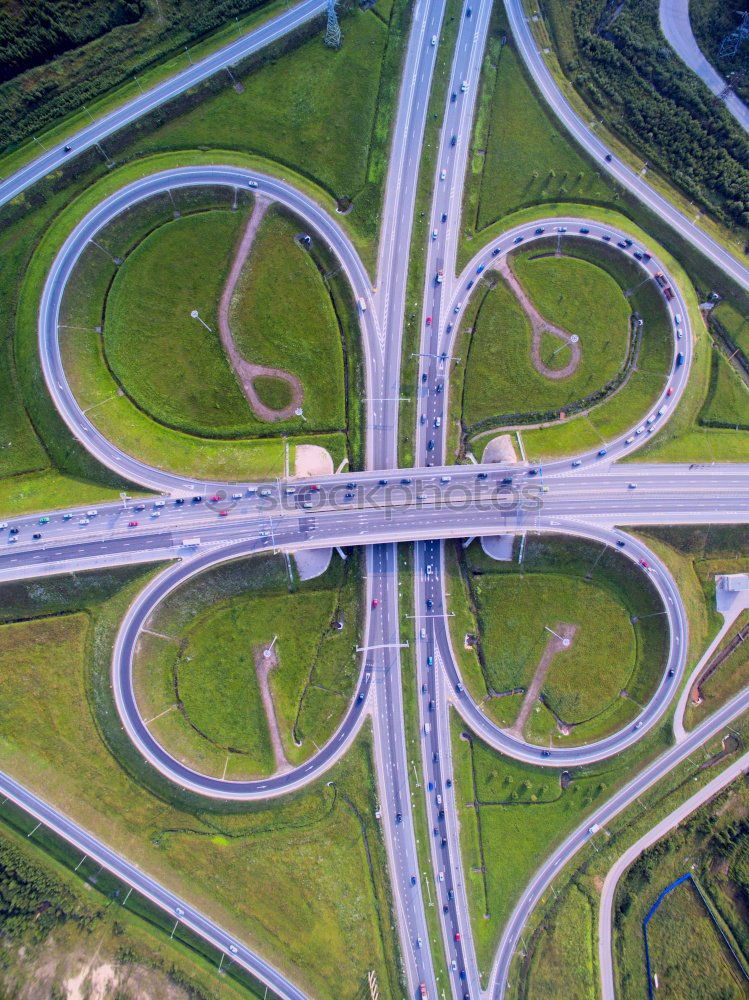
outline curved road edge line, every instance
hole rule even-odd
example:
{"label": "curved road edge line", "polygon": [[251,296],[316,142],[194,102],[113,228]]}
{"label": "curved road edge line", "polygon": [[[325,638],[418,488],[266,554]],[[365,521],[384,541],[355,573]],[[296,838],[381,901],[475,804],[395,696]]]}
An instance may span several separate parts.
{"label": "curved road edge line", "polygon": [[599,941],[598,950],[603,1000],[615,1000],[612,941],[612,925],[614,897],[621,876],[640,854],[676,827],[689,815],[733,781],[749,768],[749,752],[746,753],[674,810],[639,839],[619,857],[606,876],[601,895],[599,913]]}
{"label": "curved road edge line", "polygon": [[[366,661],[366,652],[362,653],[360,672],[350,704],[335,732],[318,752],[289,771],[254,780],[233,781],[204,774],[180,762],[151,734],[138,706],[133,684],[133,662],[136,645],[149,618],[163,601],[189,580],[222,564],[259,554],[254,540],[239,542],[222,550],[208,550],[204,555],[169,566],[155,577],[137,594],[122,618],[113,647],[111,667],[111,680],[115,703],[120,720],[133,746],[159,774],[183,788],[211,798],[239,801],[262,801],[299,790],[320,777],[344,756],[359,733],[366,717],[372,713],[370,693],[372,685],[368,685],[365,698],[360,704],[356,699],[356,692],[361,690]],[[367,573],[365,599],[369,608],[371,587],[370,575]],[[369,609],[363,627],[367,635],[369,627]]]}

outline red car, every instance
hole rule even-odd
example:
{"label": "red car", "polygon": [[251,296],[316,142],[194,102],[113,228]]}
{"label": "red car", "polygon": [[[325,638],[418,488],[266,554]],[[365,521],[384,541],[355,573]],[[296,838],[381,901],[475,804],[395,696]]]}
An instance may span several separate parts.
{"label": "red car", "polygon": [[458,942],[461,940],[459,931],[458,933],[457,931],[455,934],[455,941]]}
{"label": "red car", "polygon": [[372,607],[374,608],[378,607],[379,602],[378,599],[374,598],[372,601]]}
{"label": "red car", "polygon": [[646,560],[642,559],[640,559],[640,565],[645,568],[649,568],[649,564]]}
{"label": "red car", "polygon": [[224,517],[228,516],[228,510],[224,509],[219,512],[219,516]]}
{"label": "red car", "polygon": [[137,527],[139,523],[137,520],[132,520],[128,522],[128,527]]}
{"label": "red car", "polygon": [[670,397],[673,393],[673,386],[670,386],[667,391],[666,395]]}
{"label": "red car", "polygon": [[220,498],[218,495],[215,495],[211,496],[210,501],[214,503],[217,503],[221,501],[221,496]]}
{"label": "red car", "polygon": [[426,321],[426,326],[431,326],[432,322],[432,318],[431,316],[427,316]]}
{"label": "red car", "polygon": [[317,492],[321,491],[319,485],[313,485],[309,487],[311,491]]}

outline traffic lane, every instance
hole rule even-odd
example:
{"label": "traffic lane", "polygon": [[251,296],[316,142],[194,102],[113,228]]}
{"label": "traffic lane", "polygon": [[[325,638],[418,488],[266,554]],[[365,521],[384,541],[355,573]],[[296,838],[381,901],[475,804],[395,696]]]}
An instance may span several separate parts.
{"label": "traffic lane", "polygon": [[[79,154],[150,111],[224,68],[278,39],[325,9],[325,0],[307,0],[282,13],[270,21],[171,77],[82,129],[5,179],[0,185],[0,206],[11,200],[28,187]],[[73,147],[69,152],[65,146]]]}
{"label": "traffic lane", "polygon": [[267,962],[233,938],[200,912],[159,884],[56,809],[4,773],[0,772],[0,791],[27,812],[117,877],[224,952],[228,960],[235,961],[288,1000],[304,1000],[304,994],[300,991]]}
{"label": "traffic lane", "polygon": [[596,824],[602,827],[638,798],[661,778],[707,741],[719,734],[721,730],[749,708],[749,687],[737,695],[704,722],[689,733],[685,741],[670,748],[630,782],[616,793],[601,807],[589,816],[580,827],[573,831],[540,868],[516,905],[503,934],[491,973],[488,993],[499,1000],[503,997],[511,963],[523,929],[531,912],[558,872],[590,839],[590,827]]}

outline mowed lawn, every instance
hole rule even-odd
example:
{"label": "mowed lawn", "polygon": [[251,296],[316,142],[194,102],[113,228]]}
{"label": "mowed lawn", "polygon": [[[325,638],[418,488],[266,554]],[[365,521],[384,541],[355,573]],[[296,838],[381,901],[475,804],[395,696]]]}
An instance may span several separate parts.
{"label": "mowed lawn", "polygon": [[[238,435],[258,428],[260,422],[254,418],[219,340],[217,321],[218,304],[245,217],[244,212],[212,211],[192,215],[161,225],[134,250],[119,269],[107,300],[104,327],[104,354],[116,378],[135,405],[161,423],[195,435]],[[196,308],[210,330],[190,314]]]}
{"label": "mowed lawn", "polygon": [[749,428],[749,388],[738,373],[717,349],[713,354],[711,363],[712,367],[710,385],[705,405],[700,415],[700,420],[709,423],[715,422],[724,425]]}
{"label": "mowed lawn", "polygon": [[[461,574],[461,586],[452,589],[460,632],[474,631],[479,637],[480,653],[462,655],[464,674],[473,694],[502,726],[514,722],[523,700],[520,696],[496,698],[492,696],[517,689],[528,689],[553,628],[562,623],[579,626],[570,648],[554,655],[541,690],[545,705],[535,705],[526,727],[526,737],[535,743],[578,744],[623,726],[652,695],[665,663],[666,638],[659,598],[645,576],[621,556],[592,542],[552,537],[527,541],[523,564],[498,562],[487,557],[476,542],[466,551]],[[559,731],[551,710],[572,727],[568,736]],[[478,670],[464,664],[470,656],[476,657]],[[462,634],[454,634],[454,643],[462,645]]]}
{"label": "mowed lawn", "polygon": [[319,183],[336,198],[352,198],[355,206],[350,221],[368,239],[376,238],[377,216],[384,171],[370,171],[373,135],[379,114],[383,115],[384,138],[387,143],[391,108],[377,109],[382,67],[388,43],[388,28],[376,12],[355,10],[344,22],[345,44],[337,52],[323,46],[322,33],[242,78],[243,92],[238,94],[230,85],[205,99],[191,110],[179,111],[133,146],[137,154],[202,147],[245,151],[258,154],[292,167]]}
{"label": "mowed lawn", "polygon": [[[257,678],[253,653],[273,643],[279,665],[270,673],[270,686],[284,754],[292,764],[305,760],[330,738],[351,700],[358,671],[357,657],[359,600],[358,559],[355,553],[343,565],[337,557],[322,577],[289,587],[284,559],[265,556],[221,567],[186,584],[157,611],[153,630],[170,638],[148,635],[141,636],[136,663],[135,681],[138,703],[145,718],[155,720],[150,730],[171,751],[203,772],[235,778],[269,774],[275,769],[268,723]],[[339,610],[343,613],[344,627],[340,632],[331,628]]]}
{"label": "mowed lawn", "polygon": [[603,588],[558,574],[533,573],[527,574],[484,576],[474,589],[479,601],[479,622],[488,678],[493,689],[498,693],[530,685],[544,650],[552,637],[549,631],[564,623],[576,625],[577,630],[570,648],[554,656],[541,691],[555,712],[568,724],[579,723],[599,714],[615,700],[630,678],[636,662],[635,635],[625,607]]}
{"label": "mowed lawn", "polygon": [[[303,224],[276,209],[271,209],[262,222],[233,298],[230,319],[235,341],[242,355],[250,362],[291,372],[300,379],[304,392],[303,408],[309,429],[337,430],[345,426],[346,411],[343,349],[339,325],[328,290],[310,252],[296,244],[294,237],[305,230]],[[291,418],[296,426],[298,418]]]}
{"label": "mowed lawn", "polygon": [[131,569],[2,587],[2,614],[17,617],[44,608],[50,617],[0,625],[0,670],[7,689],[0,708],[0,766],[175,891],[182,894],[241,940],[258,949],[312,996],[356,996],[366,989],[367,970],[374,969],[385,995],[399,994],[396,942],[392,934],[386,858],[377,823],[370,737],[367,732],[325,779],[292,799],[244,808],[181,796],[166,782],[153,794],[154,775],[146,786],[136,781],[111,751],[123,752],[122,734],[107,693],[111,644],[119,619],[149,574]]}
{"label": "mowed lawn", "polygon": [[[629,308],[620,288],[609,274],[589,262],[568,257],[531,259],[530,253],[513,257],[513,265],[521,283],[544,318],[580,338],[581,361],[574,374],[559,380],[547,378],[534,368],[531,353],[531,325],[515,295],[502,279],[482,296],[483,289],[479,289],[478,314],[468,313],[463,328],[474,327],[469,343],[463,394],[463,418],[467,428],[495,415],[535,412],[562,407],[598,390],[621,369],[625,361],[629,339]],[[564,348],[556,358],[570,359],[568,349]],[[563,343],[555,338],[557,348]]]}
{"label": "mowed lawn", "polygon": [[720,325],[732,340],[743,352],[749,359],[749,319],[738,308],[728,301],[721,301],[714,310],[712,316]]}

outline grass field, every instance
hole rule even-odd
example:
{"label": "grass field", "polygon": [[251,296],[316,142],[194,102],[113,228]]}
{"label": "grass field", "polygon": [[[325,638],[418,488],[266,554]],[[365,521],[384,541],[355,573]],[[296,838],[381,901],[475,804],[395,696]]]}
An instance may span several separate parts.
{"label": "grass field", "polygon": [[383,992],[401,993],[384,850],[376,820],[370,734],[364,733],[350,753],[314,787],[283,801],[256,807],[224,805],[183,794],[146,768],[121,731],[109,690],[109,658],[114,632],[122,613],[150,574],[131,569],[2,587],[3,618],[14,622],[0,627],[0,668],[9,688],[1,708],[0,766],[152,874],[193,902],[239,938],[252,944],[308,991],[320,996],[354,996],[366,986],[366,970],[375,969]]}
{"label": "grass field", "polygon": [[[518,896],[527,885],[534,871],[551,850],[593,807],[606,799],[631,771],[634,761],[627,753],[614,760],[566,772],[565,783],[561,782],[560,772],[523,764],[504,757],[486,746],[477,737],[462,738],[465,727],[454,714],[452,721],[453,770],[460,823],[463,867],[480,973],[485,984],[499,936]],[[593,941],[578,941],[578,948],[582,944],[590,961]],[[564,948],[569,953],[570,943],[558,941],[557,948]],[[643,745],[637,753],[648,753]]]}
{"label": "grass field", "polygon": [[346,43],[336,53],[324,47],[318,34],[248,75],[240,74],[243,90],[238,95],[229,82],[217,92],[207,90],[201,102],[178,100],[168,115],[158,114],[149,133],[135,140],[130,153],[137,156],[164,150],[194,149],[202,146],[255,153],[293,168],[316,182],[337,199],[354,203],[347,222],[371,249],[375,246],[388,146],[397,90],[389,74],[398,72],[408,25],[408,7],[398,0],[386,24],[376,10],[355,10],[342,20]]}
{"label": "grass field", "polygon": [[712,312],[710,318],[719,324],[731,339],[743,352],[745,356],[749,359],[749,320],[731,301],[722,301]]}
{"label": "grass field", "polygon": [[[230,320],[236,343],[243,356],[250,362],[289,371],[300,379],[304,392],[304,413],[309,429],[341,430],[345,425],[346,409],[343,347],[337,319],[330,296],[313,258],[295,242],[294,238],[303,228],[301,222],[277,210],[272,210],[263,218],[256,240],[233,297]],[[299,427],[300,418],[293,418],[288,423]]]}
{"label": "grass field", "polygon": [[[626,357],[629,338],[629,309],[620,289],[606,272],[585,261],[572,258],[535,258],[536,250],[513,256],[513,267],[521,284],[545,319],[580,337],[582,360],[575,373],[558,381],[547,378],[535,370],[531,356],[531,326],[515,296],[502,279],[478,301],[476,314],[465,318],[464,327],[474,328],[469,343],[464,385],[463,419],[469,427],[497,414],[519,414],[562,407],[599,389],[621,369]],[[562,345],[558,338],[550,338],[554,350]],[[566,356],[556,355],[562,364],[570,357],[565,347]]]}
{"label": "grass field", "polygon": [[[276,635],[277,667],[270,673],[270,684],[284,752],[291,764],[305,760],[329,739],[350,701],[359,666],[354,650],[359,638],[359,599],[358,558],[355,554],[343,564],[337,557],[323,576],[303,583],[288,580],[285,559],[266,556],[221,567],[183,586],[156,611],[153,630],[170,639],[147,634],[140,640],[135,677],[139,705],[145,718],[156,718],[151,731],[170,751],[208,773],[237,778],[269,774],[275,769],[267,720],[260,696],[254,660],[255,652],[270,645]],[[336,632],[330,627],[338,611],[343,615],[345,629]]]}
{"label": "grass field", "polygon": [[[699,705],[688,703],[684,721],[686,729],[691,729],[746,686],[749,681],[749,645],[745,640],[723,661],[715,672],[700,685],[702,701]],[[749,624],[749,611],[745,611],[737,619],[715,652],[723,651],[733,637]]]}
{"label": "grass field", "polygon": [[573,145],[564,130],[549,116],[526,79],[522,63],[510,38],[503,46],[502,35],[508,33],[506,16],[501,4],[496,4],[483,65],[464,200],[464,228],[471,236],[512,212],[526,206],[567,200],[611,204],[615,198],[613,188],[588,158]]}
{"label": "grass field", "polygon": [[166,996],[173,1000],[238,1000],[263,996],[235,975],[233,965],[225,963],[225,975],[217,976],[214,951],[208,946],[202,948],[195,939],[182,942],[180,928],[172,941],[154,913],[144,912],[143,901],[134,893],[123,906],[127,889],[89,861],[73,872],[81,856],[42,827],[33,833],[37,821],[6,803],[0,816],[0,872],[3,878],[0,899],[4,920],[4,932],[0,948],[0,989],[5,996],[26,997],[30,984],[38,996],[65,996],[76,990],[77,983],[89,996],[97,993],[96,981],[105,980],[109,996]]}
{"label": "grass field", "polygon": [[452,420],[462,419],[467,445],[479,457],[491,437],[487,430],[525,420],[551,419],[565,407],[596,392],[623,368],[629,340],[628,317],[631,310],[643,319],[641,338],[633,367],[623,386],[581,413],[541,428],[522,431],[525,448],[531,460],[574,453],[601,443],[632,424],[644,414],[661,389],[670,364],[671,330],[661,297],[651,282],[634,289],[641,278],[633,262],[614,250],[567,237],[564,247],[565,257],[529,260],[527,253],[518,257],[518,274],[531,292],[545,318],[579,334],[583,357],[577,373],[556,382],[537,374],[530,357],[530,325],[514,295],[502,281],[477,304],[477,314],[467,313],[456,353],[468,357],[465,365],[454,369],[451,390]]}
{"label": "grass field", "polygon": [[[542,705],[537,703],[527,723],[526,737],[538,743],[575,744],[605,735],[632,719],[654,691],[665,661],[665,633],[660,616],[646,618],[661,609],[656,594],[639,572],[615,552],[585,541],[556,537],[527,541],[523,564],[496,562],[484,554],[477,542],[462,553],[460,574],[451,588],[453,639],[456,648],[463,648],[467,630],[478,636],[477,652],[463,652],[461,666],[471,659],[465,679],[469,689],[495,721],[504,726],[514,723],[522,701],[521,694],[497,698],[498,694],[528,689],[551,634],[547,631],[565,623],[578,626],[571,648],[554,655],[541,690]],[[559,731],[554,715],[572,728],[567,735]],[[632,624],[631,615],[642,619]]]}
{"label": "grass field", "polygon": [[733,425],[736,430],[742,429],[749,430],[749,387],[720,351],[715,350],[713,354],[710,385],[706,401],[700,416],[701,422],[709,426],[716,424],[729,428]]}
{"label": "grass field", "polygon": [[731,955],[711,917],[711,912],[742,962],[746,963],[748,940],[743,894],[746,881],[747,783],[738,781],[638,857],[620,881],[616,895],[613,943],[616,958],[617,996],[637,998],[646,990],[642,920],[661,891],[681,875],[689,871],[700,891],[688,882],[679,886],[664,899],[648,925],[651,966],[659,981],[658,995],[689,998],[705,997],[738,998],[746,995],[746,984],[735,958]]}
{"label": "grass field", "polygon": [[560,987],[560,970],[564,970],[564,989],[580,1000],[597,995],[596,966],[594,955],[597,939],[593,908],[587,895],[577,887],[573,885],[560,906],[558,918],[532,955],[528,976],[528,996],[538,998],[555,997]]}

